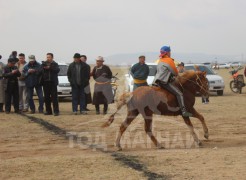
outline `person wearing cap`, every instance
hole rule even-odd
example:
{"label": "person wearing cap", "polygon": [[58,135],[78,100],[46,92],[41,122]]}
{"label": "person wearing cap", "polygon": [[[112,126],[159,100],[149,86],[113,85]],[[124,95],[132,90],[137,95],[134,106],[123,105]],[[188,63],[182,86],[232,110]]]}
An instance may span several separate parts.
{"label": "person wearing cap", "polygon": [[19,110],[22,112],[27,112],[29,107],[27,94],[27,90],[25,82],[25,78],[22,72],[23,71],[23,67],[24,67],[26,63],[25,58],[25,54],[21,53],[19,55],[19,61],[17,63],[18,70],[21,72],[21,75],[18,79],[19,93]]}
{"label": "person wearing cap", "polygon": [[[5,91],[4,93],[5,89],[5,80],[3,78],[3,73],[5,65],[4,66],[3,62],[0,62],[0,112],[4,112],[3,108],[5,100]],[[0,54],[0,59],[1,61],[2,57]]]}
{"label": "person wearing cap", "polygon": [[155,77],[154,82],[155,83],[162,88],[168,91],[177,97],[178,103],[180,107],[182,114],[183,117],[188,117],[192,116],[192,114],[186,111],[186,110],[184,102],[183,93],[175,86],[171,83],[174,81],[175,75],[176,77],[178,75],[178,71],[175,65],[174,61],[171,57],[171,50],[169,46],[163,46],[160,50],[160,58],[159,62],[157,66],[157,73]]}
{"label": "person wearing cap", "polygon": [[96,110],[96,114],[100,114],[100,104],[103,104],[104,106],[103,113],[106,114],[107,114],[108,108],[108,104],[113,103],[113,95],[111,83],[112,73],[110,69],[107,65],[104,65],[104,59],[102,56],[98,56],[96,59],[96,65],[93,69],[91,74],[96,82],[94,88],[93,100],[93,104],[95,105]]}
{"label": "person wearing cap", "polygon": [[24,67],[22,73],[24,77],[25,81],[25,84],[27,88],[27,92],[28,100],[31,112],[33,115],[36,111],[36,110],[33,98],[34,89],[35,89],[38,97],[39,102],[39,106],[38,109],[39,113],[43,113],[43,107],[44,103],[43,92],[42,87],[40,83],[41,74],[42,70],[41,65],[40,63],[36,61],[36,59],[34,55],[29,55],[29,61]]}
{"label": "person wearing cap", "polygon": [[9,58],[8,60],[8,64],[5,66],[3,76],[7,81],[7,87],[5,93],[5,111],[8,115],[10,113],[11,109],[11,101],[13,97],[13,101],[14,109],[15,113],[19,113],[19,94],[18,79],[21,75],[21,74],[18,69],[16,65],[15,67],[16,62],[14,58]]}
{"label": "person wearing cap", "polygon": [[185,71],[184,67],[184,63],[182,62],[181,61],[178,65],[177,70],[178,68],[178,73],[184,73]]}
{"label": "person wearing cap", "polygon": [[85,63],[81,61],[81,56],[79,53],[75,53],[73,57],[74,61],[69,65],[67,73],[68,79],[71,85],[72,89],[72,109],[74,114],[77,115],[78,109],[78,103],[80,106],[80,114],[87,114],[85,107],[86,100],[85,99],[85,95],[84,88],[88,85],[89,77],[89,71]]}
{"label": "person wearing cap", "polygon": [[[46,58],[48,59],[45,61],[43,61],[41,65],[43,70],[42,73],[43,82],[44,98],[46,110],[47,111],[43,114],[46,115],[52,115],[54,112],[54,116],[58,116],[59,114],[58,91],[57,93],[58,78],[58,74],[60,70],[59,65],[54,61],[54,57],[53,53],[47,53]],[[53,112],[52,114],[51,101],[53,105]]]}
{"label": "person wearing cap", "polygon": [[145,64],[145,56],[139,56],[139,62],[133,65],[130,72],[131,72],[131,74],[134,80],[134,85],[133,90],[134,90],[139,87],[142,86],[148,86],[147,81],[147,80],[149,73],[149,66]]}
{"label": "person wearing cap", "polygon": [[85,87],[84,89],[85,93],[85,110],[88,111],[89,111],[89,108],[88,110],[87,105],[92,103],[91,93],[90,84],[89,79],[90,81],[90,76],[91,68],[89,64],[87,64],[87,56],[85,55],[81,55],[81,61],[85,63],[87,67],[88,76],[87,74],[88,79],[88,83]]}

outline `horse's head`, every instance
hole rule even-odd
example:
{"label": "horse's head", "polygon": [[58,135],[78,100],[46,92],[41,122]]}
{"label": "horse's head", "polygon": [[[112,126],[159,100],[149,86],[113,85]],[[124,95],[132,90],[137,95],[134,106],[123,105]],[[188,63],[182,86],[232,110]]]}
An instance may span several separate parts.
{"label": "horse's head", "polygon": [[208,97],[209,93],[209,86],[208,81],[206,77],[206,72],[196,71],[186,71],[183,75],[179,76],[177,80],[179,81],[181,85],[186,87],[188,89],[194,89],[196,93],[197,92],[198,92],[205,97]]}

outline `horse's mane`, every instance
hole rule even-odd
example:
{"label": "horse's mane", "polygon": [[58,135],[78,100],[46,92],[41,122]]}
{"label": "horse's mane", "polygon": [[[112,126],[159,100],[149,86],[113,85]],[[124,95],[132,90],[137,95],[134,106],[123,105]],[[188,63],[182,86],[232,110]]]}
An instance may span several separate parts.
{"label": "horse's mane", "polygon": [[181,83],[182,85],[188,80],[190,80],[194,78],[197,74],[197,72],[193,70],[188,70],[186,71],[177,77],[176,81],[177,83]]}

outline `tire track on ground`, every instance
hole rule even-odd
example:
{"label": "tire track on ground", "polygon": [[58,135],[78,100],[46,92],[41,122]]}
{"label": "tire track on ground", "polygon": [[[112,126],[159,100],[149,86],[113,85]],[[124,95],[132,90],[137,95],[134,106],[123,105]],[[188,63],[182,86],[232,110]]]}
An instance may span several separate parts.
{"label": "tire track on ground", "polygon": [[[109,155],[114,158],[114,160],[118,162],[122,165],[126,167],[128,167],[137,171],[141,172],[146,178],[150,180],[155,179],[167,180],[170,179],[170,176],[166,175],[158,174],[149,170],[148,169],[145,164],[141,163],[137,158],[137,156],[132,156],[117,152],[111,152],[105,151],[102,149],[97,149],[101,152]],[[50,123],[43,119],[34,117],[33,116],[29,116],[25,114],[22,114],[22,115],[31,121],[40,125],[47,129],[47,130],[65,138],[65,139],[69,140],[68,132],[66,130],[59,127],[51,123]],[[74,142],[77,142],[77,139],[80,138],[76,135],[74,135],[73,138]],[[94,145],[89,147],[90,149],[94,149],[95,147]]]}

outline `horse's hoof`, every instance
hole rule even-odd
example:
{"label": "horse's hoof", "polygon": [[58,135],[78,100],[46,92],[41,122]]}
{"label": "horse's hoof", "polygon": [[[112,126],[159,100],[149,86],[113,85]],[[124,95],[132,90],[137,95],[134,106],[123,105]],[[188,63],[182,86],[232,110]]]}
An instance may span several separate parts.
{"label": "horse's hoof", "polygon": [[157,149],[165,149],[165,147],[163,146],[157,146]]}
{"label": "horse's hoof", "polygon": [[198,147],[202,147],[202,142],[200,141],[197,142]]}
{"label": "horse's hoof", "polygon": [[117,151],[122,151],[122,148],[121,147],[117,147]]}
{"label": "horse's hoof", "polygon": [[205,133],[204,136],[208,141],[209,138],[209,134],[207,133]]}

